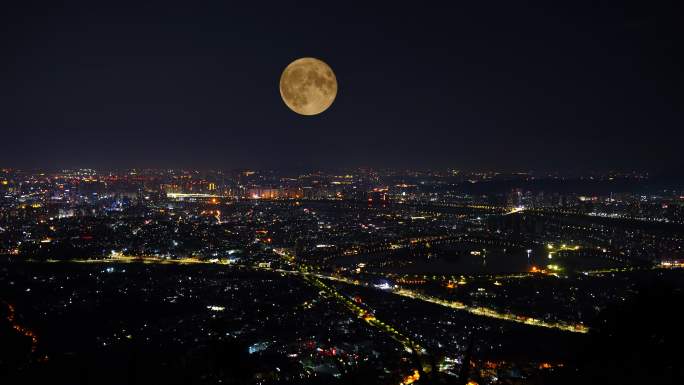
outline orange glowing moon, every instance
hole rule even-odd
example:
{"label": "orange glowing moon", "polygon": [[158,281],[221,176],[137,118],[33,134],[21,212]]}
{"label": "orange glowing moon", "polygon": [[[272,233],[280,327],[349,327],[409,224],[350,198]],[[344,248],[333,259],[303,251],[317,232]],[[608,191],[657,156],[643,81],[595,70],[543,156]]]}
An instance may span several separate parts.
{"label": "orange glowing moon", "polygon": [[338,86],[335,75],[331,68],[324,62],[315,58],[306,57],[295,60],[286,67],[281,75],[279,87],[281,96],[285,104],[293,111],[302,115],[317,115],[328,109],[332,104],[336,98]]}

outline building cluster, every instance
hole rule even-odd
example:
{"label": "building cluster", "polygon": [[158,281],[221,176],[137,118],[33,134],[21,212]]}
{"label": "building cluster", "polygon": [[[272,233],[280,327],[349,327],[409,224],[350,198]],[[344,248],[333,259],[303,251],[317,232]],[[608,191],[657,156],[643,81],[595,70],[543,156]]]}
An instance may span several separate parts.
{"label": "building cluster", "polygon": [[[184,375],[212,384],[233,379],[255,384],[340,382],[416,383],[449,383],[466,379],[479,384],[517,383],[573,368],[563,349],[546,350],[549,340],[561,347],[572,336],[586,334],[607,308],[635,296],[638,285],[654,279],[678,285],[684,260],[684,192],[671,189],[650,190],[643,174],[564,177],[549,175],[358,169],[288,175],[272,171],[92,170],[27,171],[0,169],[0,294],[0,330],[16,337],[9,346],[26,354],[13,356],[37,376],[87,360],[99,362],[101,372],[137,373],[139,381]],[[115,371],[125,356],[127,371]],[[637,184],[633,190],[621,188],[626,184]]]}

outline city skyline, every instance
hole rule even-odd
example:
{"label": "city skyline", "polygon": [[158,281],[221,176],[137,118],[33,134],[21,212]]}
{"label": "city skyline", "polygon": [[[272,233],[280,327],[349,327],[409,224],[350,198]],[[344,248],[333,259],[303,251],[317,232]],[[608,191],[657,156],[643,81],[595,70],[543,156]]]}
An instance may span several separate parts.
{"label": "city skyline", "polygon": [[524,2],[282,1],[25,1],[7,3],[0,13],[0,384],[195,385],[471,385],[684,384],[684,368],[678,353],[684,345],[684,316],[675,310],[684,302],[684,37],[679,4],[673,1]]}
{"label": "city skyline", "polygon": [[[128,170],[124,171],[83,169],[53,171],[0,169],[0,378],[12,383],[72,383],[76,377],[86,384],[152,382],[168,384],[217,382],[252,384],[374,383],[392,385],[458,383],[493,385],[504,383],[640,383],[677,384],[676,355],[669,354],[681,341],[681,317],[671,315],[671,305],[681,302],[684,285],[684,186],[664,187],[643,174],[597,174],[576,178],[488,172],[425,172],[363,169],[290,175],[271,171]],[[636,356],[641,364],[626,374],[623,367]]]}

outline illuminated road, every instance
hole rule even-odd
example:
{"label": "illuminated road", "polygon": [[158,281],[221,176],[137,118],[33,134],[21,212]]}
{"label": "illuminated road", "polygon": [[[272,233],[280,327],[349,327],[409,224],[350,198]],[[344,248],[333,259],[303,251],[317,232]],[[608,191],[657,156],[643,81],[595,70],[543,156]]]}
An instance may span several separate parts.
{"label": "illuminated road", "polygon": [[[562,322],[553,322],[545,321],[530,317],[506,313],[490,308],[479,306],[471,306],[458,301],[451,301],[427,295],[414,291],[402,288],[391,290],[387,291],[393,294],[427,302],[454,309],[468,312],[475,315],[524,324],[527,325],[578,333],[587,333],[590,329],[582,324],[577,324]],[[319,278],[337,281],[352,285],[371,287],[369,284],[344,278],[310,273],[302,273],[314,275]],[[296,273],[288,271],[279,271],[281,272]]]}
{"label": "illuminated road", "polygon": [[573,324],[562,322],[550,322],[524,316],[516,315],[509,313],[504,313],[490,308],[482,307],[476,307],[470,306],[458,301],[450,301],[435,297],[429,296],[406,289],[393,290],[393,293],[402,296],[420,300],[436,304],[454,309],[465,311],[475,315],[509,321],[528,325],[579,333],[587,333],[590,329],[582,324]]}
{"label": "illuminated road", "polygon": [[[387,291],[393,294],[427,302],[454,309],[468,312],[475,315],[540,327],[578,333],[587,333],[590,329],[581,323],[553,322],[545,321],[530,317],[510,313],[506,313],[490,308],[479,306],[471,306],[459,301],[451,301],[432,296],[426,295],[418,292],[403,288],[389,290]],[[357,280],[302,271],[294,271],[278,269],[268,269],[278,272],[288,274],[294,274],[311,275],[321,279],[331,280],[357,286],[372,287],[370,284]],[[284,258],[291,257],[282,251],[279,255]]]}
{"label": "illuminated road", "polygon": [[369,324],[385,332],[402,344],[408,352],[415,352],[419,355],[425,354],[425,349],[416,342],[412,340],[398,331],[393,327],[376,318],[373,312],[369,309],[365,309],[354,302],[331,286],[324,284],[316,275],[306,274],[305,279],[312,284],[337,300],[344,305],[357,316],[365,321]]}
{"label": "illuminated road", "polygon": [[499,247],[513,247],[526,248],[528,244],[508,240],[498,239],[486,239],[466,234],[460,234],[458,235],[440,235],[416,237],[398,239],[388,242],[370,243],[362,246],[358,245],[341,250],[336,250],[330,253],[321,253],[316,255],[316,257],[331,260],[340,257],[356,255],[362,255],[366,256],[381,253],[395,252],[404,249],[409,249],[429,245],[431,246],[464,243],[469,243]]}
{"label": "illuminated road", "polygon": [[18,323],[16,319],[15,310],[14,306],[10,303],[6,303],[7,307],[7,313],[6,320],[15,331],[26,337],[31,339],[31,352],[34,353],[36,352],[38,345],[38,337],[36,333],[30,329]]}
{"label": "illuminated road", "polygon": [[[361,306],[331,286],[324,283],[318,278],[326,278],[326,277],[305,272],[306,266],[301,266],[299,271],[273,270],[282,273],[288,274],[299,273],[303,279],[333,298],[343,305],[354,314],[371,326],[376,328],[382,331],[401,344],[408,353],[415,353],[416,365],[419,365],[422,371],[416,370],[405,376],[400,385],[407,385],[417,381],[420,377],[420,373],[429,373],[432,369],[429,360],[425,359],[426,352],[424,348],[410,338],[400,332],[392,326],[376,318],[374,312],[370,309]],[[275,249],[274,252],[287,262],[294,262],[294,257],[288,253],[285,249]]]}
{"label": "illuminated road", "polygon": [[[554,322],[541,320],[531,317],[504,312],[494,309],[481,306],[472,306],[459,301],[452,301],[428,295],[415,291],[403,288],[386,291],[395,295],[431,303],[453,309],[467,312],[474,315],[491,318],[533,326],[578,333],[587,333],[590,328],[580,323],[569,323],[560,321]],[[85,263],[132,263],[189,265],[200,264],[217,264],[217,262],[205,261],[189,258],[177,260],[162,259],[153,257],[139,257],[117,256],[109,259],[97,260],[75,260],[70,262]],[[280,273],[314,277],[325,280],[329,280],[357,286],[372,287],[369,283],[337,276],[325,275],[303,270],[294,270],[274,269],[267,267],[258,267],[246,265],[239,266],[253,269]]]}
{"label": "illuminated road", "polygon": [[507,212],[503,215],[509,215],[524,211],[524,207],[514,207],[510,209],[511,210]]}
{"label": "illuminated road", "polygon": [[[401,344],[407,352],[416,354],[417,360],[416,364],[420,366],[423,373],[430,372],[431,368],[429,361],[425,359],[426,352],[424,348],[414,341],[397,330],[392,326],[378,319],[370,309],[365,309],[354,302],[334,288],[322,282],[316,275],[310,274],[304,274],[303,279],[333,298],[346,307],[358,317],[362,319],[369,325],[382,331]],[[415,370],[410,374],[406,375],[400,385],[406,385],[414,382],[420,378],[421,371]]]}

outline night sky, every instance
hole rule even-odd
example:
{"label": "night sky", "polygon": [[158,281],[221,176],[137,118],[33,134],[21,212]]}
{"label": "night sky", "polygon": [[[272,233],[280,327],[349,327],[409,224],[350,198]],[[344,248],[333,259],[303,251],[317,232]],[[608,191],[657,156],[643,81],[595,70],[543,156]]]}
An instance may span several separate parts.
{"label": "night sky", "polygon": [[[93,1],[60,5],[15,1],[0,8],[0,166],[29,167],[191,167],[214,168],[253,167],[307,168],[368,165],[377,166],[518,170],[583,170],[628,169],[678,171],[684,164],[683,76],[681,12],[669,2],[613,3],[590,7],[549,1],[526,5],[516,1],[421,2],[373,2],[323,1],[311,2],[221,1],[143,2]],[[340,87],[335,104],[320,116],[304,117],[291,112],[282,102],[278,89],[279,74],[290,61],[307,55],[325,60],[335,71]]]}

